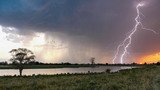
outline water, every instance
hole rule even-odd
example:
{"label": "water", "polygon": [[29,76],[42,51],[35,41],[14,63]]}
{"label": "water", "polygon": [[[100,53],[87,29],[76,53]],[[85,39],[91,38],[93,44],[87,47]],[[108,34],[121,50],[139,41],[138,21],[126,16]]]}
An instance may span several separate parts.
{"label": "water", "polygon": [[[24,69],[23,71],[23,75],[29,75],[36,74],[34,75],[43,74],[51,75],[55,74],[68,73],[87,73],[88,71],[93,72],[103,72],[107,70],[105,69],[110,69],[112,73],[113,72],[114,72],[124,69],[129,69],[134,68],[136,67],[126,66],[100,66],[98,67],[93,67],[95,68],[90,67],[86,67],[74,68],[60,68],[44,69]],[[18,69],[0,69],[0,76],[9,75],[19,75],[19,73]]]}

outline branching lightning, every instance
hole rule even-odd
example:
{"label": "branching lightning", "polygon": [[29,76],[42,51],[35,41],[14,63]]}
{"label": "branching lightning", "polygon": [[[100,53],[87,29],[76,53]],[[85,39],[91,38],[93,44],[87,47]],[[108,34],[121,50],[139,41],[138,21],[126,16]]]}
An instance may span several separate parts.
{"label": "branching lightning", "polygon": [[141,29],[142,30],[147,30],[153,32],[155,34],[159,34],[157,32],[151,29],[145,28],[143,25],[141,21],[141,16],[140,18],[141,14],[144,16],[140,11],[140,7],[142,7],[146,4],[143,2],[139,2],[141,3],[138,3],[136,7],[137,15],[135,18],[135,25],[133,29],[131,30],[129,34],[120,45],[118,45],[116,53],[114,58],[113,59],[113,63],[114,65],[115,61],[118,57],[119,53],[121,49],[123,50],[121,55],[120,53],[120,57],[119,60],[120,58],[120,63],[123,64],[124,58],[128,52],[128,50],[126,49],[128,49],[132,42],[132,38],[134,34],[135,34],[137,30]]}

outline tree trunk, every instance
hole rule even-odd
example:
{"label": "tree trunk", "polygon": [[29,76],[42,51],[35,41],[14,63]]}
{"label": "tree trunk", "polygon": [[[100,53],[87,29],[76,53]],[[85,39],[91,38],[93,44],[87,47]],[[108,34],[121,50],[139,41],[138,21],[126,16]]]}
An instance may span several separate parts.
{"label": "tree trunk", "polygon": [[22,60],[20,60],[19,71],[21,77],[22,75],[23,65],[22,64]]}
{"label": "tree trunk", "polygon": [[22,76],[22,70],[24,69],[19,69],[20,76]]}

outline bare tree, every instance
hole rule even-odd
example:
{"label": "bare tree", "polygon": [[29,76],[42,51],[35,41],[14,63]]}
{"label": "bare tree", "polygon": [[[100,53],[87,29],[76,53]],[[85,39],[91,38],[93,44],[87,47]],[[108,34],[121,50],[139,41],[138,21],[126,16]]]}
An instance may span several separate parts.
{"label": "bare tree", "polygon": [[25,48],[19,48],[17,49],[12,49],[10,52],[12,56],[13,57],[9,60],[13,63],[15,64],[13,65],[17,65],[16,66],[19,70],[20,76],[22,76],[22,71],[24,68],[24,64],[26,63],[30,63],[28,62],[34,61],[35,56],[33,52],[32,51]]}
{"label": "bare tree", "polygon": [[95,63],[95,58],[93,56],[90,60],[91,64],[94,65]]}

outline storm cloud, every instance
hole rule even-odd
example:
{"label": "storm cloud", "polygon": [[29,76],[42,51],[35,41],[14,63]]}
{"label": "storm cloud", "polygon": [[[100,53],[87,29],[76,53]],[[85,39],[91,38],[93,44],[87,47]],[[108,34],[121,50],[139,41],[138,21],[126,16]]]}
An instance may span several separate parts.
{"label": "storm cloud", "polygon": [[[33,34],[33,32],[42,32],[47,34],[49,38],[53,40],[58,39],[60,40],[62,44],[67,44],[68,51],[67,56],[65,56],[58,62],[63,62],[67,61],[70,62],[74,62],[85,63],[89,61],[88,59],[92,57],[96,58],[98,62],[106,63],[107,62],[111,63],[113,56],[118,45],[126,36],[129,31],[133,28],[135,23],[134,19],[136,15],[136,11],[135,7],[139,0],[33,0],[0,0],[0,24],[4,26],[11,26],[16,28],[19,30],[19,34],[29,36]],[[134,56],[135,56],[133,60],[127,61],[125,62],[136,62],[135,57],[151,52],[155,52],[160,51],[160,39],[158,35],[155,35],[151,32],[143,30],[139,30],[134,36],[132,45],[128,51]],[[160,6],[158,5],[160,2],[159,0],[143,0],[149,2],[145,7],[141,8],[142,14],[143,12],[142,19],[143,23],[145,27],[153,29],[159,32],[160,30],[160,25],[159,27],[160,20],[159,15],[160,17]]]}

